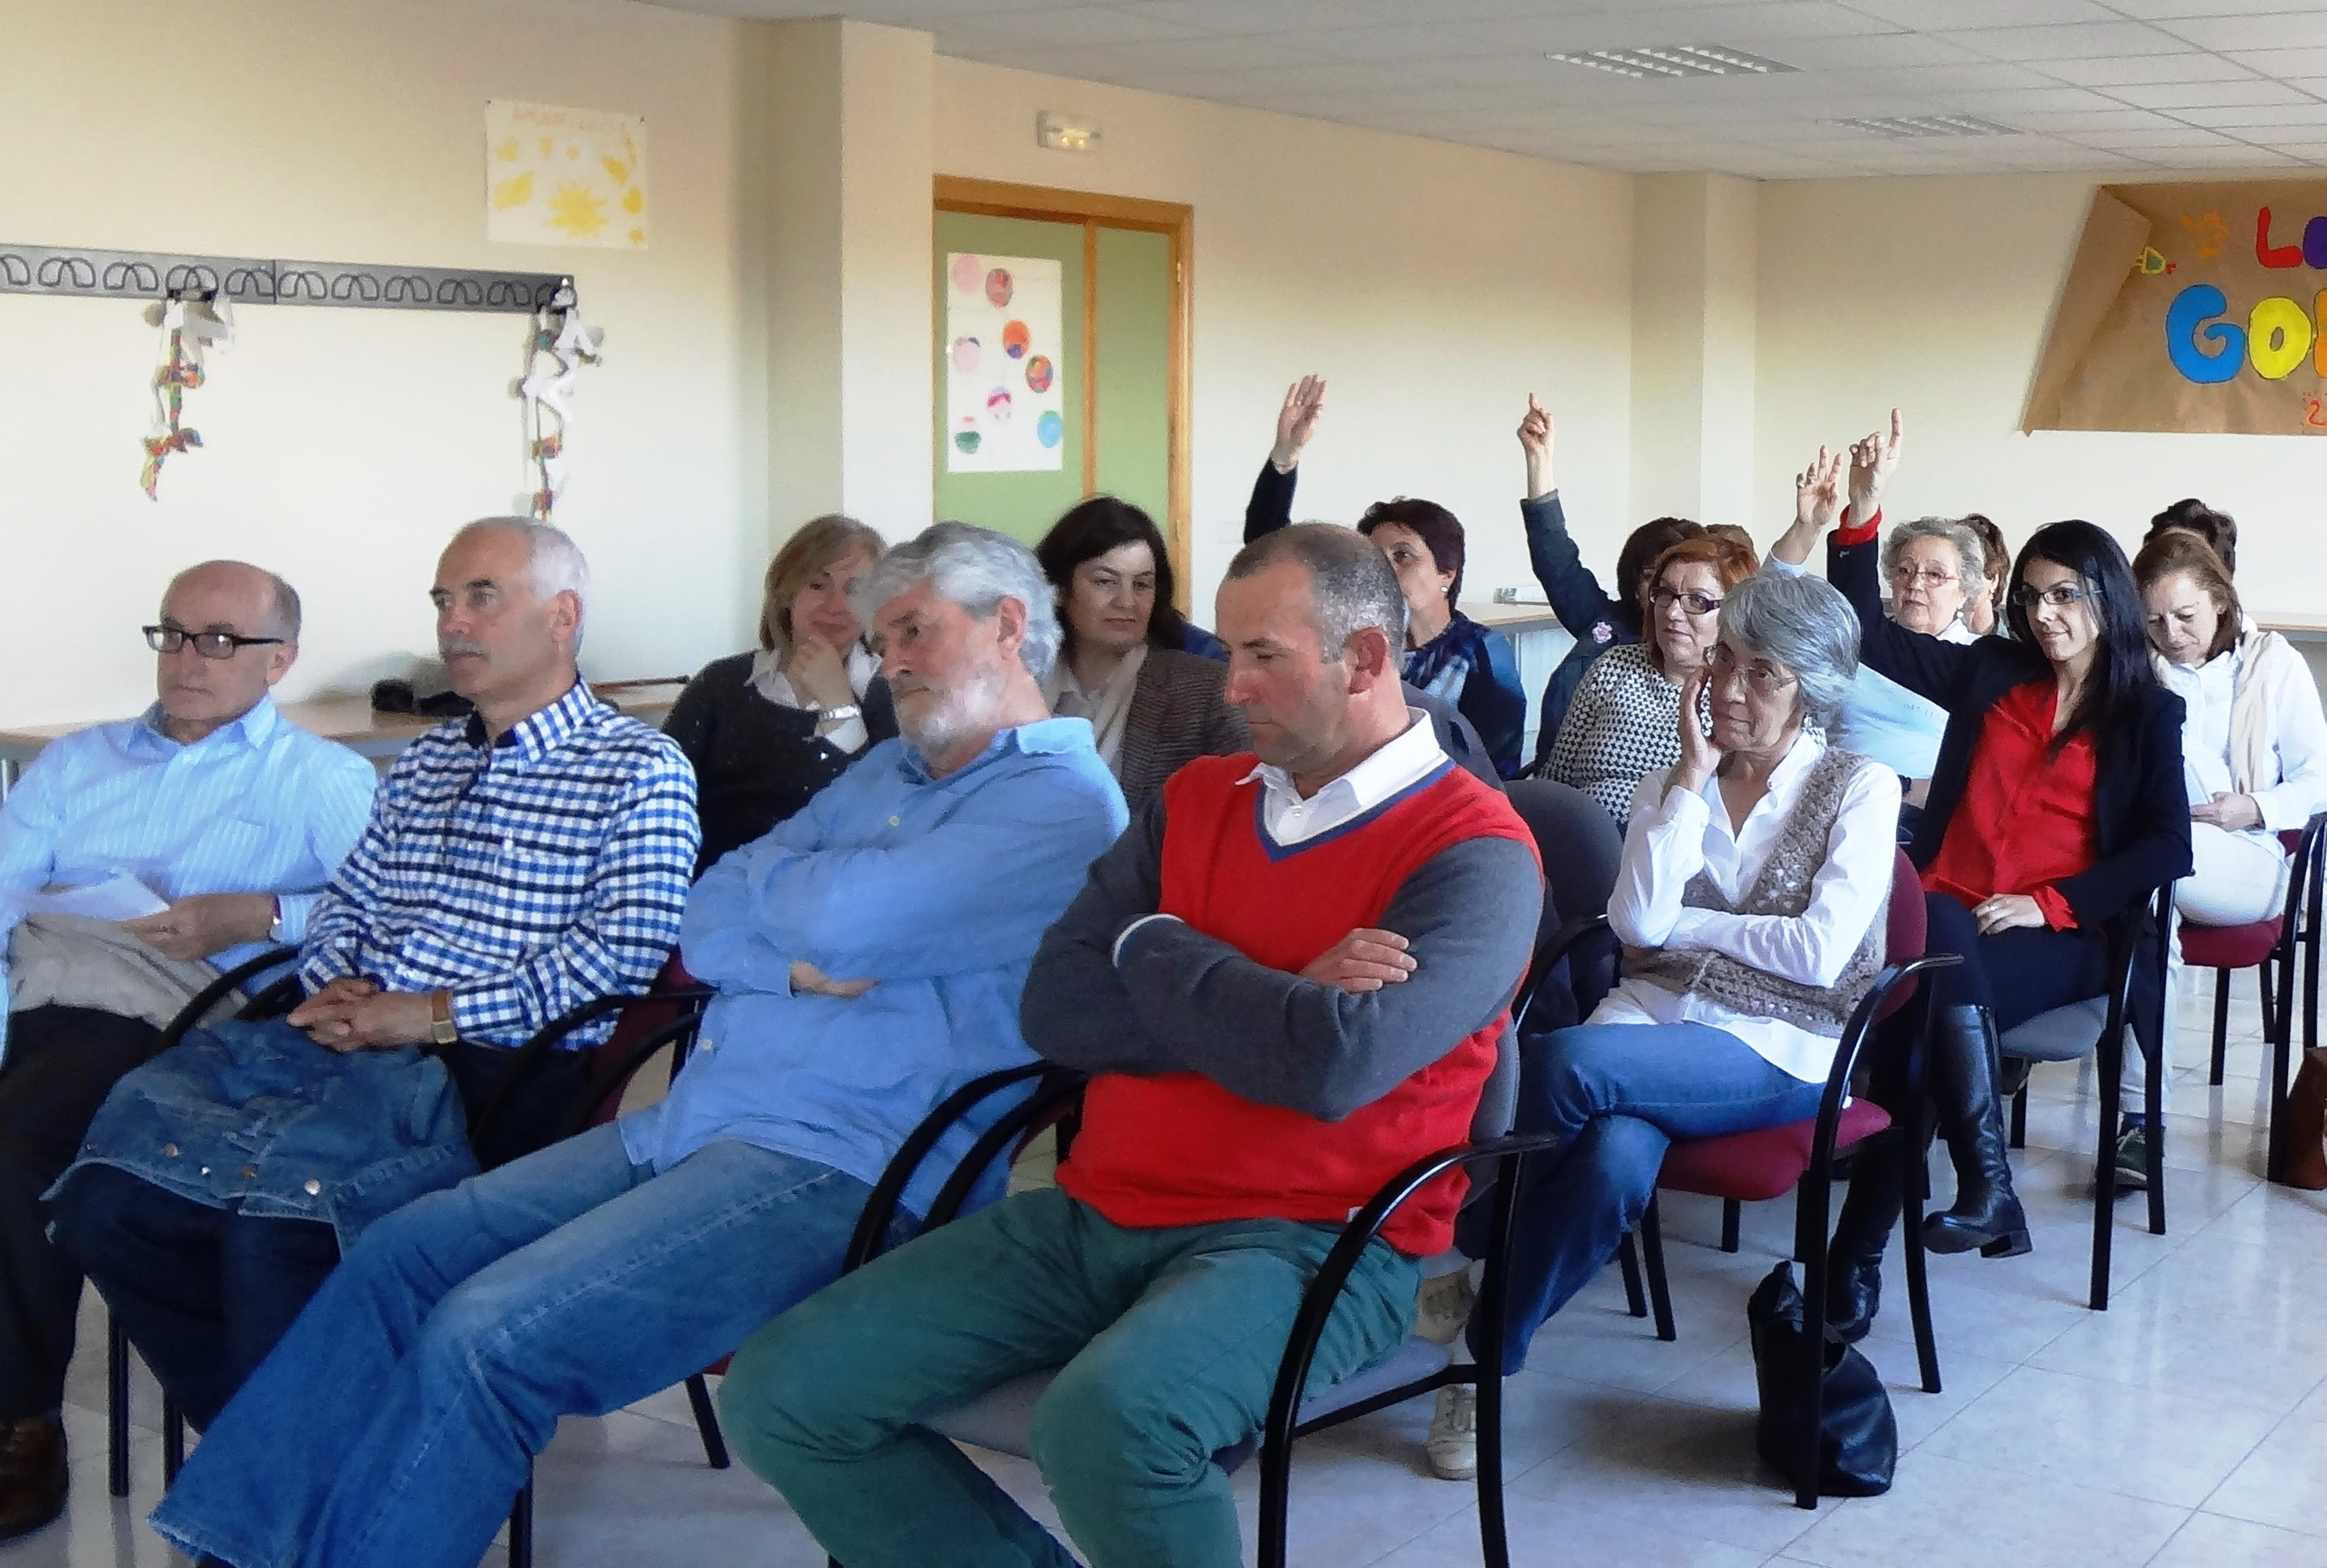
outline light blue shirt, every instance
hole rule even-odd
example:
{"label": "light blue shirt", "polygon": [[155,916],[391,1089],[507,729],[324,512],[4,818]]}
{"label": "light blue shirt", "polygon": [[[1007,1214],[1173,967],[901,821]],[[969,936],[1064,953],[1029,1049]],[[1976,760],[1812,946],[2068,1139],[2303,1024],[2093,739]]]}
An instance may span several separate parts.
{"label": "light blue shirt", "polygon": [[[0,804],[0,891],[32,891],[53,885],[89,886],[126,872],[166,901],[212,893],[270,893],[280,899],[283,938],[296,943],[326,883],[361,835],[378,778],[366,760],[289,722],[268,697],[191,746],[163,734],[158,704],[138,718],[93,726],[50,742]],[[265,943],[229,947],[209,960],[223,971],[265,950]],[[0,911],[0,938],[14,923]],[[5,962],[0,962],[0,1000],[5,1000]]]}
{"label": "light blue shirt", "polygon": [[[731,1138],[824,1163],[871,1184],[914,1127],[946,1097],[977,1076],[1034,1060],[1018,1029],[1019,998],[1040,938],[1081,889],[1090,864],[1128,822],[1122,796],[1083,718],[1058,718],[1004,730],[974,762],[939,779],[902,739],[883,742],[770,834],[725,855],[696,883],[685,914],[680,953],[690,974],[719,990],[706,1013],[696,1051],[664,1101],[621,1119],[625,1149],[632,1162],[663,1171],[716,1138]],[[998,1106],[982,1119],[956,1126],[925,1161],[902,1201],[921,1214]],[[792,992],[788,975],[796,959],[835,979],[879,982],[855,1001]]]}

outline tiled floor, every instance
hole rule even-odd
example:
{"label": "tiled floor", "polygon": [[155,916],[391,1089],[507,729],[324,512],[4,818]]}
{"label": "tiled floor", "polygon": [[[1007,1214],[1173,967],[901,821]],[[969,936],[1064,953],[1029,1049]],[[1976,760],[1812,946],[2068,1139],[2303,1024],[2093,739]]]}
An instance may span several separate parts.
{"label": "tiled floor", "polygon": [[[2170,1235],[2149,1237],[2137,1199],[2119,1203],[2115,1298],[2106,1315],[2085,1309],[2093,1110],[2089,1069],[2071,1064],[2038,1069],[2020,1185],[2036,1227],[2037,1251],[2022,1260],[1933,1259],[1932,1282],[1946,1392],[1920,1393],[1902,1300],[1884,1312],[1866,1347],[1891,1381],[1904,1449],[1892,1493],[1800,1512],[1752,1454],[1753,1372],[1744,1342],[1745,1294],[1789,1242],[1790,1204],[1748,1209],[1743,1252],[1721,1255],[1714,1204],[1668,1199],[1667,1228],[1680,1339],[1666,1345],[1625,1312],[1613,1273],[1545,1329],[1527,1372],[1510,1385],[1509,1500],[1515,1562],[1566,1568],[1820,1564],[2153,1565],[2156,1568],[2327,1564],[2327,1199],[2262,1184],[2262,1062],[2250,977],[2240,977],[2227,1086],[2204,1085],[2204,982],[2190,995],[2167,1153]],[[825,1561],[780,1501],[743,1470],[707,1470],[682,1398],[675,1391],[603,1420],[568,1420],[541,1466],[537,1561],[546,1568],[817,1567]],[[1334,1568],[1441,1568],[1479,1561],[1472,1489],[1430,1479],[1418,1461],[1427,1401],[1384,1413],[1302,1445],[1294,1474],[1293,1558]],[[104,1491],[100,1322],[89,1319],[69,1412],[77,1490],[65,1521],[0,1554],[6,1568],[175,1562],[141,1522],[160,1488],[154,1397],[140,1387],[133,1499],[117,1504]],[[1031,1466],[998,1459],[990,1467],[1040,1517],[1051,1517]],[[1249,1527],[1256,1488],[1249,1470],[1238,1481]]]}

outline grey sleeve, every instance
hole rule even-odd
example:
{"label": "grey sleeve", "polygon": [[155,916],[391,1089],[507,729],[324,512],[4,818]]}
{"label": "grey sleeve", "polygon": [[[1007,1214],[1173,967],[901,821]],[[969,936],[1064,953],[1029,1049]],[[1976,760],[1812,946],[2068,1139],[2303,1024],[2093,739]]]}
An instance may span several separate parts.
{"label": "grey sleeve", "polygon": [[1042,939],[1022,993],[1019,1026],[1029,1048],[1049,1061],[1086,1072],[1157,1073],[1173,1066],[1133,1019],[1133,1004],[1113,962],[1113,944],[1126,925],[1158,910],[1164,815],[1163,795],[1159,789],[1109,849],[1093,862],[1082,890]]}
{"label": "grey sleeve", "polygon": [[1360,995],[1264,966],[1224,942],[1173,920],[1145,924],[1125,943],[1117,979],[1138,1032],[1169,1060],[1148,1069],[1199,1071],[1240,1097],[1331,1121],[1341,1120],[1446,1053],[1503,1011],[1524,975],[1538,921],[1544,886],[1531,852],[1518,841],[1490,837],[1464,841],[1440,853],[1407,877],[1379,923],[1406,937],[1418,966],[1407,980]]}

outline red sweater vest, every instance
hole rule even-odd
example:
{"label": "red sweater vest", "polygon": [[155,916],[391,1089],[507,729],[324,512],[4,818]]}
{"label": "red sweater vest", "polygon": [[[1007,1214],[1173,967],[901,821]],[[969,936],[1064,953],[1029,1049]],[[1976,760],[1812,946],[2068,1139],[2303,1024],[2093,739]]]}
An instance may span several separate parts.
{"label": "red sweater vest", "polygon": [[[1097,1076],[1087,1088],[1080,1133],[1058,1176],[1061,1187],[1119,1226],[1157,1228],[1261,1217],[1341,1224],[1400,1170],[1427,1153],[1465,1142],[1508,1011],[1379,1098],[1337,1123],[1245,1099],[1198,1073]],[[1271,849],[1259,830],[1260,784],[1242,780],[1255,761],[1248,756],[1198,758],[1168,780],[1159,908],[1268,967],[1295,974],[1356,928],[1378,926],[1399,888],[1415,870],[1453,845],[1486,835],[1534,844],[1528,828],[1501,795],[1453,764],[1353,824],[1290,849]],[[1386,1240],[1411,1255],[1444,1251],[1466,1183],[1457,1171],[1410,1199],[1383,1229]],[[1517,919],[1517,911],[1481,910],[1480,919]]]}

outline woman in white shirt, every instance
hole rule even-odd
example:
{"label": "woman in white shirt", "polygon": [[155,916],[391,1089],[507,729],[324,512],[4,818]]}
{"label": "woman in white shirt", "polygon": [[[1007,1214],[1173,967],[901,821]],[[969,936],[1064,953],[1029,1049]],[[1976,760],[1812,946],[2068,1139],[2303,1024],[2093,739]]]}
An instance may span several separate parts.
{"label": "woman in white shirt", "polygon": [[[1650,1199],[1668,1142],[1726,1134],[1814,1116],[1846,1018],[1881,969],[1901,787],[1894,772],[1827,743],[1857,671],[1858,622],[1842,594],[1815,577],[1762,574],[1729,590],[1710,663],[1687,677],[1678,709],[1679,761],[1645,776],[1635,792],[1609,922],[1624,946],[1621,983],[1584,1024],[1557,1031],[1523,1062],[1517,1131],[1566,1134],[1563,1149],[1530,1162],[1519,1200],[1505,1344],[1470,1349],[1517,1372],[1534,1330],[1606,1265]],[[1710,691],[1711,734],[1697,721],[1699,690]]]}
{"label": "woman in white shirt", "polygon": [[2308,663],[2283,637],[2247,623],[2226,566],[2196,534],[2173,528],[2156,535],[2134,560],[2159,680],[2184,700],[2183,761],[2191,804],[2193,875],[2176,884],[2176,909],[2184,919],[2216,927],[2268,920],[2285,900],[2287,858],[2276,834],[2302,828],[2313,815],[2327,807],[2327,719]]}

